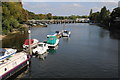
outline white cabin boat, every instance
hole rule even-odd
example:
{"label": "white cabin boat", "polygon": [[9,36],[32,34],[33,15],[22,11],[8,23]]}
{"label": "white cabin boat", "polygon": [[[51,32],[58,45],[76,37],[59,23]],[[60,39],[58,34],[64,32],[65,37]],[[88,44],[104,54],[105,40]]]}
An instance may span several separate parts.
{"label": "white cabin boat", "polygon": [[27,49],[28,47],[29,49],[29,40],[30,42],[31,48],[35,47],[35,45],[36,47],[39,42],[37,39],[26,39],[23,45],[23,48]]}
{"label": "white cabin boat", "polygon": [[15,80],[12,78],[16,78],[12,76],[15,76],[16,74],[16,76],[25,69],[26,69],[29,64],[29,62],[30,56],[26,55],[28,54],[24,52],[21,52],[17,53],[13,55],[11,55],[13,56],[8,59],[3,60],[5,61],[0,61],[0,80],[7,80],[5,79],[11,80]]}
{"label": "white cabin boat", "polygon": [[70,37],[71,32],[66,30],[62,30],[62,36],[65,37]]}
{"label": "white cabin boat", "polygon": [[16,49],[8,48],[0,48],[0,61],[2,61],[10,57],[15,54],[16,54],[17,50]]}
{"label": "white cabin boat", "polygon": [[46,43],[40,42],[40,44],[39,42],[37,46],[34,50],[33,48],[33,54],[37,55],[41,55],[47,52],[48,46]]}

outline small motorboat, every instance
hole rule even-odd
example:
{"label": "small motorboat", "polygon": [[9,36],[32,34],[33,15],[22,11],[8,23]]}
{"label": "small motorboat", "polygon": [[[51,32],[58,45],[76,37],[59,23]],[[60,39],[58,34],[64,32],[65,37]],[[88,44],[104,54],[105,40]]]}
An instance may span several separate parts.
{"label": "small motorboat", "polygon": [[47,52],[48,46],[46,43],[41,42],[40,41],[35,49],[33,49],[33,55],[41,55]]}
{"label": "small motorboat", "polygon": [[66,30],[62,30],[62,36],[65,37],[70,37],[71,32]]}
{"label": "small motorboat", "polygon": [[54,48],[58,45],[59,41],[59,38],[58,40],[56,36],[50,36],[48,37],[47,38],[46,44],[47,43],[48,44],[48,48]]}
{"label": "small motorboat", "polygon": [[30,42],[31,48],[35,47],[35,45],[36,47],[39,42],[37,39],[26,39],[23,45],[24,50],[25,49],[29,48],[29,40]]}
{"label": "small motorboat", "polygon": [[62,37],[62,33],[59,31],[54,32],[56,33],[57,38],[61,38]]}
{"label": "small motorboat", "polygon": [[16,54],[17,50],[16,49],[8,48],[0,48],[0,61],[2,61],[10,57],[15,54]]}

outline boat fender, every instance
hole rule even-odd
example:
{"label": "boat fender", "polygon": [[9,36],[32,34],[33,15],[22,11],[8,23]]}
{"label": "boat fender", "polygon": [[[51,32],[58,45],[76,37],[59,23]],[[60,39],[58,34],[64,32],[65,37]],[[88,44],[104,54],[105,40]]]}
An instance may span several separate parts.
{"label": "boat fender", "polygon": [[29,65],[29,61],[27,61],[28,66]]}

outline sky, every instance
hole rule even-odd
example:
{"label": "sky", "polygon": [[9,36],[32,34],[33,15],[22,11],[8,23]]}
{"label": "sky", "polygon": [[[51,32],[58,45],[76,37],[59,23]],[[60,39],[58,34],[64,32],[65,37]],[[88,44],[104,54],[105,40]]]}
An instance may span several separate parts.
{"label": "sky", "polygon": [[86,3],[85,0],[84,1],[84,2],[81,0],[80,2],[79,0],[75,2],[75,0],[74,1],[70,0],[65,2],[65,0],[64,1],[58,0],[62,2],[60,2],[55,1],[54,3],[54,0],[50,1],[52,0],[49,0],[49,2],[46,0],[46,2],[42,2],[42,0],[31,0],[31,2],[28,2],[23,0],[23,8],[29,11],[33,12],[37,14],[44,14],[51,13],[55,16],[63,16],[78,15],[82,16],[85,15],[89,15],[90,9],[92,9],[94,13],[95,12],[100,11],[100,9],[104,6],[111,11],[115,8],[118,7],[118,0],[108,0],[110,1],[104,0],[105,1],[101,0],[101,2],[99,2],[96,0],[89,2],[86,0]]}

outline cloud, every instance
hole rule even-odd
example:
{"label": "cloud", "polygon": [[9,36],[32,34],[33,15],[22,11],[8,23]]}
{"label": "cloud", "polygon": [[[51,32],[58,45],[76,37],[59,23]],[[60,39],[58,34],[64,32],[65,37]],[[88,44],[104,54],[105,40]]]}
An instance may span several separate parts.
{"label": "cloud", "polygon": [[73,6],[78,7],[81,5],[74,3]]}
{"label": "cloud", "polygon": [[107,6],[105,7],[111,11],[117,6],[117,3],[115,2],[24,2],[23,7],[28,10],[36,13],[37,14],[43,14],[52,13],[54,15],[61,15],[59,16],[64,15],[62,16],[67,15],[88,15],[90,11],[90,9],[93,9],[93,13],[94,12],[100,11],[103,6]]}

